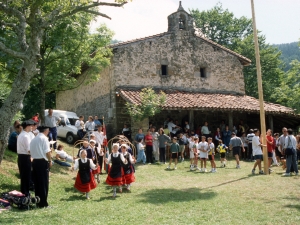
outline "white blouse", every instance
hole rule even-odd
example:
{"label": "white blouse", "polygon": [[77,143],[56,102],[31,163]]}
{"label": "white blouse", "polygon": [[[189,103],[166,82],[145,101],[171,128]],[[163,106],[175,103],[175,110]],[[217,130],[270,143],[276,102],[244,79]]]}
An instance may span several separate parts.
{"label": "white blouse", "polygon": [[127,152],[126,152],[122,155],[127,156],[125,155],[129,154],[129,160],[132,165],[134,162],[133,157],[132,159],[132,155]]}
{"label": "white blouse", "polygon": [[108,164],[111,162],[111,154],[112,156],[112,157],[116,158],[117,157],[120,155],[120,158],[124,164],[128,164],[127,163],[122,153],[121,155],[119,152],[117,153],[109,154],[107,161],[107,165]]}
{"label": "white blouse", "polygon": [[94,170],[98,169],[97,168],[97,166],[93,163],[92,159],[90,159],[84,158],[86,159],[76,159],[75,162],[74,166],[74,170],[77,170],[79,167],[79,160],[81,160],[82,163],[86,163],[88,159],[89,160],[90,160],[90,168]]}

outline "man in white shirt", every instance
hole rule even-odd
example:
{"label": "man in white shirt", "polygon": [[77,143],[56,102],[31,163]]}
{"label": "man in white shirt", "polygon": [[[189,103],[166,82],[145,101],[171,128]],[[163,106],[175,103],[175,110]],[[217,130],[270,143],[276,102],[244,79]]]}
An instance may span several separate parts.
{"label": "man in white shirt", "polygon": [[[59,123],[61,119],[59,117],[55,116],[53,116],[53,109],[51,108],[49,108],[47,117],[46,115],[45,118],[45,126],[48,127],[49,127],[49,140],[57,141],[57,123]],[[56,149],[56,141],[53,146],[54,149]]]}
{"label": "man in white shirt", "polygon": [[32,139],[31,134],[30,134],[32,130],[33,122],[32,122],[28,120],[22,123],[23,130],[19,135],[17,141],[17,142],[18,164],[20,176],[21,186],[20,190],[25,196],[29,196],[30,195],[29,191],[31,182],[31,165],[30,148],[30,144]]}
{"label": "man in white shirt", "polygon": [[105,139],[107,138],[105,134],[104,136],[103,130],[103,126],[102,125],[98,125],[97,127],[97,131],[94,131],[93,133],[95,137],[95,139],[101,149],[101,145],[102,147],[103,145],[104,138]]}
{"label": "man in white shirt", "polygon": [[286,155],[286,172],[282,175],[285,176],[290,176],[291,168],[294,170],[296,175],[298,175],[297,157],[297,153],[296,148],[297,143],[296,139],[293,134],[293,130],[291,129],[287,129],[288,136],[285,139],[284,148],[287,149],[287,148],[292,149],[292,154]]}
{"label": "man in white shirt", "polygon": [[83,119],[84,121],[84,116],[80,115],[82,116],[79,116],[79,120],[76,120],[75,124],[75,128],[76,127],[78,131],[77,132],[78,137],[81,139],[83,139],[83,138],[85,134],[85,128],[84,123]]}
{"label": "man in white shirt", "polygon": [[208,122],[206,122],[205,121],[204,126],[202,126],[201,130],[201,134],[206,137],[206,140],[209,136],[210,132],[208,126]]}
{"label": "man in white shirt", "polygon": [[33,159],[32,164],[33,172],[35,187],[35,196],[40,196],[40,202],[36,205],[41,208],[48,207],[47,196],[48,198],[49,182],[49,170],[52,166],[51,153],[49,141],[47,137],[49,133],[49,127],[42,126],[38,128],[40,132],[30,143],[31,155]]}
{"label": "man in white shirt", "polygon": [[263,146],[261,142],[260,144],[259,134],[260,136],[260,131],[258,129],[254,129],[253,132],[254,132],[254,136],[253,136],[251,141],[252,143],[252,153],[254,157],[255,161],[254,166],[252,170],[252,174],[256,174],[255,173],[256,166],[258,166],[259,170],[259,174],[264,174],[264,173],[261,166],[261,162],[263,159],[263,153],[261,147]]}

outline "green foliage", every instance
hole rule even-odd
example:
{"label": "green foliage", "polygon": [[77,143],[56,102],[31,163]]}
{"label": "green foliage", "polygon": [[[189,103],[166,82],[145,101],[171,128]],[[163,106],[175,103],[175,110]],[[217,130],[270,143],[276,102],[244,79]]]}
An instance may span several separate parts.
{"label": "green foliage", "polygon": [[228,9],[224,10],[221,3],[218,3],[216,6],[209,10],[200,12],[198,9],[191,9],[190,13],[195,20],[196,25],[201,31],[207,37],[211,40],[231,49],[235,48],[236,43],[248,36],[252,33],[252,26],[251,19],[247,19],[246,17],[236,18],[233,13],[229,12]]}
{"label": "green foliage", "polygon": [[[255,47],[254,47],[252,23],[251,20],[244,17],[236,18],[233,13],[223,9],[221,4],[218,4],[210,10],[201,12],[197,9],[190,10],[191,14],[194,18],[197,26],[206,37],[248,58],[252,61],[251,65],[244,67],[245,90],[246,94],[258,98],[257,76],[256,69]],[[283,76],[283,71],[282,69],[283,65],[280,59],[280,52],[275,48],[267,44],[264,36],[259,34],[259,42],[261,65],[263,85],[264,100],[272,102],[277,102],[277,99],[273,97],[274,91],[281,83],[281,79]]]}
{"label": "green foliage", "polygon": [[288,43],[284,44],[272,45],[277,48],[278,48],[279,51],[281,51],[281,59],[284,63],[285,67],[284,68],[285,72],[291,69],[291,63],[293,60],[297,60],[300,61],[300,49],[298,45],[298,42],[291,42],[293,43]]}
{"label": "green foliage", "polygon": [[156,94],[154,90],[151,88],[143,88],[140,94],[141,103],[139,104],[126,103],[126,107],[127,111],[133,120],[137,121],[141,121],[145,119],[153,116],[161,111],[161,106],[165,103],[166,99],[166,97],[165,93],[161,91],[159,94]]}
{"label": "green foliage", "polygon": [[273,97],[277,99],[278,102],[284,105],[286,105],[296,110],[297,113],[300,114],[300,61],[296,60],[293,60],[291,64],[291,68],[286,74],[282,80],[282,82],[280,86],[276,88],[276,90]]}

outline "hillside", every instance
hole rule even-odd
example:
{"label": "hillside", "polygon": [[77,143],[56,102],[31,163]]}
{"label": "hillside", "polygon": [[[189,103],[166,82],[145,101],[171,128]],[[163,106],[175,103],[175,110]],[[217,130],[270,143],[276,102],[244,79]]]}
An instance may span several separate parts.
{"label": "hillside", "polygon": [[291,43],[290,43],[274,45],[273,46],[278,48],[282,53],[281,58],[285,65],[285,66],[284,70],[287,71],[290,69],[290,65],[289,65],[291,61],[296,59],[300,61],[300,49],[298,44],[300,43],[296,42],[293,42]]}

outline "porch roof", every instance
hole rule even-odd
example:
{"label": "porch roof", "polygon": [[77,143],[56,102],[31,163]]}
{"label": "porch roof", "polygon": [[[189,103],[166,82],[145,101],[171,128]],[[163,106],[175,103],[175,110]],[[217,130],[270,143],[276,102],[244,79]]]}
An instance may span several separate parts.
{"label": "porch roof", "polygon": [[[245,95],[222,94],[214,93],[207,93],[193,92],[173,90],[163,90],[166,95],[166,101],[162,108],[165,110],[193,110],[216,111],[239,111],[248,112],[259,113],[260,109],[259,100],[253,97]],[[265,102],[264,105],[266,114],[276,114],[287,115],[296,117],[300,117],[300,115],[295,114],[293,109],[277,104]],[[127,89],[123,88],[118,90],[122,98],[127,101],[134,104],[140,104],[141,101],[140,96],[141,89]],[[160,90],[155,90],[158,92]]]}

